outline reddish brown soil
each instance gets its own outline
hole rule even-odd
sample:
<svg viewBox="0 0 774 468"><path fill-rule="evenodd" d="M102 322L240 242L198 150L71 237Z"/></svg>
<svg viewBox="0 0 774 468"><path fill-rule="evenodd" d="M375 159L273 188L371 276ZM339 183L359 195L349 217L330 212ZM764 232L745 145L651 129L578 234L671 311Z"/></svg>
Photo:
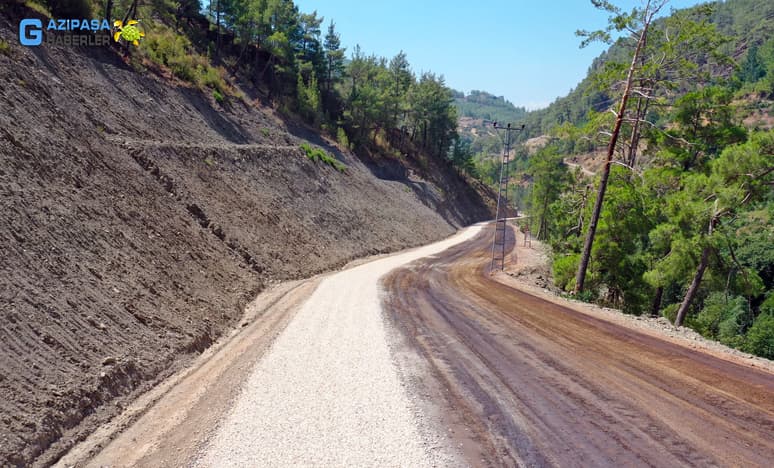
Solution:
<svg viewBox="0 0 774 468"><path fill-rule="evenodd" d="M442 388L435 402L440 408L440 421L449 427L471 464L495 466L686 466L769 466L774 457L774 375L666 341L564 307L502 284L488 275L491 234L489 229L472 241L390 274L383 282L386 292L385 306L411 346L430 363L431 372L417 385L421 388Z"/></svg>

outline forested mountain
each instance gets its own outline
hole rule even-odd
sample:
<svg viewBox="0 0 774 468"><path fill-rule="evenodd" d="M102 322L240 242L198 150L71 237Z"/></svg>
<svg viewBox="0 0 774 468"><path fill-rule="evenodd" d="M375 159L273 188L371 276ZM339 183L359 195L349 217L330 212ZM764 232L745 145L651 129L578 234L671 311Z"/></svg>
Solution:
<svg viewBox="0 0 774 468"><path fill-rule="evenodd" d="M529 193L524 195L534 232L551 246L555 284L581 298L618 307L630 313L661 315L724 343L774 359L774 135L772 113L774 85L774 3L766 0L732 0L707 4L654 19L660 8L668 8L668 1L649 2L646 7L625 12L610 2L597 2L611 17L606 29L579 33L587 40L605 40L613 35L626 33L592 64L588 75L576 89L547 108L527 114L525 137L549 134L546 145L517 170L516 178L529 181ZM567 158L593 151L599 162L594 177L566 164Z"/></svg>
<svg viewBox="0 0 774 468"><path fill-rule="evenodd" d="M478 177L488 184L493 185L499 167L496 157L502 150L502 140L492 127L494 122L511 123L523 120L527 113L525 107L516 107L502 96L496 96L484 91L472 90L467 96L464 92L453 90L454 102L458 115L458 136L450 152L451 161L463 170Z"/></svg>
<svg viewBox="0 0 774 468"><path fill-rule="evenodd" d="M774 92L774 68L763 72L763 62L774 62L774 44L772 38L774 31L774 2L767 0L729 0L712 2L683 11L687 17L713 25L717 34L725 39L714 52L728 57L735 62L716 65L710 72L714 79L727 78L730 86L736 89L753 81L759 81L756 88L772 97ZM567 122L580 126L590 120L590 112L604 112L617 100L610 87L600 86L599 80L610 64L625 63L630 51L624 41L618 41L592 62L587 75L567 96L558 98L546 108L530 112L525 119L526 129L524 137L528 138L548 133L555 127ZM657 29L666 26L667 19L663 18L655 21ZM703 57L697 62L704 66L709 57Z"/></svg>
<svg viewBox="0 0 774 468"><path fill-rule="evenodd" d="M523 107L516 107L502 96L496 96L484 91L473 90L467 95L463 92L454 90L453 93L455 105L461 118L467 117L476 120L484 120L506 122L514 122L522 119L527 115L527 110Z"/></svg>

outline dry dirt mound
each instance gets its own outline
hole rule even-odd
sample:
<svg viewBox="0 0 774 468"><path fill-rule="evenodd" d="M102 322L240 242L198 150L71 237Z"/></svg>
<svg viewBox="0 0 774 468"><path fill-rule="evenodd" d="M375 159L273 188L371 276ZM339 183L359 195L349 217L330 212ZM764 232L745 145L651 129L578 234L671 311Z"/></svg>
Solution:
<svg viewBox="0 0 774 468"><path fill-rule="evenodd" d="M126 402L178 368L235 324L246 301L269 282L305 276L341 265L352 258L422 244L450 235L457 227L489 216L481 199L458 195L465 185L447 172L437 176L436 185L415 177L380 179L354 156L326 147L348 166L344 173L306 158L298 148L303 133L288 126L271 113L234 101L227 110L196 90L169 86L154 76L135 73L109 50L59 47L24 48L18 45L16 22L0 17L0 38L11 44L10 54L0 56L0 265L0 465L48 464L94 428L116 414Z"/></svg>

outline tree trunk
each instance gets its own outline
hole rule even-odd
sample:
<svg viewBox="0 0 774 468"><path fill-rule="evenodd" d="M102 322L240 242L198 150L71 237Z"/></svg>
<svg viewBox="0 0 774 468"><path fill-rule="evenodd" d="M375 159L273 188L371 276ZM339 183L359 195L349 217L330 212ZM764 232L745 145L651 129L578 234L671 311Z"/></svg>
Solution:
<svg viewBox="0 0 774 468"><path fill-rule="evenodd" d="M133 1L126 13L125 18L124 16L123 23L125 24L131 19L135 19L137 12L137 8L139 0L133 0Z"/></svg>
<svg viewBox="0 0 774 468"><path fill-rule="evenodd" d="M275 56L270 54L268 59L261 72L260 73L261 81L266 81L265 75L267 71L272 64L272 62L274 57ZM271 93L271 88L270 90L270 95Z"/></svg>
<svg viewBox="0 0 774 468"><path fill-rule="evenodd" d="M578 219L578 226L577 230L576 237L580 237L582 233L584 221L584 217L586 205L588 201L588 197L590 189L591 189L591 185L587 184L584 189L581 205L579 210Z"/></svg>
<svg viewBox="0 0 774 468"><path fill-rule="evenodd" d="M549 198L547 192L544 199L544 201L540 221L539 225L537 238L540 240L546 240L548 236L547 229L547 210Z"/></svg>
<svg viewBox="0 0 774 468"><path fill-rule="evenodd" d="M601 174L599 187L596 200L584 245L576 277L575 294L582 292L598 222L600 217L614 154L624 117L634 77L634 73L645 41L650 22L648 20L644 25L637 44L627 76L626 83L619 107L614 127L608 147L606 161Z"/></svg>
<svg viewBox="0 0 774 468"><path fill-rule="evenodd" d="M640 119L644 118L645 111L646 113L648 101L643 105L643 98L639 98L637 105L637 110L635 114L635 120L633 124L632 132L629 147L629 154L627 158L627 164L632 168L634 168L640 137L639 124L640 126Z"/></svg>
<svg viewBox="0 0 774 468"><path fill-rule="evenodd" d="M249 41L245 40L244 44L239 56L234 64L232 68L231 77L235 77L238 71L240 61L241 61L249 45Z"/></svg>
<svg viewBox="0 0 774 468"><path fill-rule="evenodd" d="M698 290L704 273L708 264L711 251L711 248L708 246L703 249L700 261L695 275L678 310L674 325L678 327L682 325L688 310Z"/></svg>
<svg viewBox="0 0 774 468"><path fill-rule="evenodd" d="M107 0L105 10L105 18L109 23L112 28L113 19L112 21L113 0Z"/></svg>
<svg viewBox="0 0 774 468"><path fill-rule="evenodd" d="M216 20L217 30L216 35L217 33L216 40L216 47L214 60L216 64L219 63L220 54L221 34L221 27L220 29L221 21L221 4L220 0L218 0L216 8L217 8L216 15L217 15Z"/></svg>
<svg viewBox="0 0 774 468"><path fill-rule="evenodd" d="M122 23L125 24L131 19L133 19L136 17L136 13L139 0L133 0L133 1L126 13L123 19ZM130 52L129 44L125 43L122 47L123 47L123 55L125 58L129 56Z"/></svg>
<svg viewBox="0 0 774 468"><path fill-rule="evenodd" d="M331 90L332 75L333 59L334 58L330 57L330 53L329 51L328 62L327 73L326 88L327 94L330 94Z"/></svg>
<svg viewBox="0 0 774 468"><path fill-rule="evenodd" d="M653 317L658 317L661 306L663 295L664 288L659 286L656 290L655 294L651 308L650 315Z"/></svg>
<svg viewBox="0 0 774 468"><path fill-rule="evenodd" d="M706 245L703 250L696 273L688 289L675 318L675 326L682 326L686 315L699 287L704 273L708 265L710 253L712 252L711 245ZM720 215L718 211L718 201L716 198L712 216L709 222L707 236L712 236L716 224Z"/></svg>
<svg viewBox="0 0 774 468"><path fill-rule="evenodd" d="M628 160L628 164L633 170L635 162L641 133L640 130L640 121L645 118L650 101L649 97L640 96L638 100L636 113L633 125L629 150ZM640 80L640 91L644 93L645 87L649 82L645 80ZM645 57L641 57L641 67L645 67ZM643 47L647 44L647 38L646 37ZM653 94L653 90L650 90L648 94ZM645 101L643 106L643 100Z"/></svg>

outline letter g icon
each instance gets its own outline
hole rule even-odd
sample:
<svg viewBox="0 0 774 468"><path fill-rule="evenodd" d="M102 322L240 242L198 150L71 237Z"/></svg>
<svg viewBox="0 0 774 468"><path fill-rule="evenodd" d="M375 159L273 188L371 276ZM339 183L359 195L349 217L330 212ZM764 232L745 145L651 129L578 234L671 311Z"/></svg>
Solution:
<svg viewBox="0 0 774 468"><path fill-rule="evenodd" d="M19 27L19 35L20 43L25 46L39 46L42 42L42 22L38 19L28 19L30 18L21 20Z"/></svg>

